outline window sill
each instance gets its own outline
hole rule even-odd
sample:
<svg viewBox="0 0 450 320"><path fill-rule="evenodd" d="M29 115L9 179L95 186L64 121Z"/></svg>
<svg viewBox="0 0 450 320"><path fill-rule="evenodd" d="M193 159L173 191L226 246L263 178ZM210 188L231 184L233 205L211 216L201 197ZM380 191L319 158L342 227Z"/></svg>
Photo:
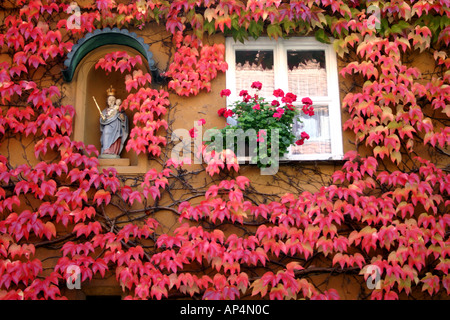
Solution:
<svg viewBox="0 0 450 320"><path fill-rule="evenodd" d="M342 161L343 159L343 155L336 155L327 154L323 155L308 155L290 156L280 157L280 162L285 162L283 161L292 162L296 162L317 161Z"/></svg>
<svg viewBox="0 0 450 320"><path fill-rule="evenodd" d="M306 163L313 163L330 164L334 164L344 162L343 157L339 157L325 156L327 157L319 158L312 158L314 157L306 158L296 158L298 159L292 158L282 157L278 160L281 165L285 164ZM239 165L256 165L256 163L251 163L251 158L249 157L239 157L237 158Z"/></svg>

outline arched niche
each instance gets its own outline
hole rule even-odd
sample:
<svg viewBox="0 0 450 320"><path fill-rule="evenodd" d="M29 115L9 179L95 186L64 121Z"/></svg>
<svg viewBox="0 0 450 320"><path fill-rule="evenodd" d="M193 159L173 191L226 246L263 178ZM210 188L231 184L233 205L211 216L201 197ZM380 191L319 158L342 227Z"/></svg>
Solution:
<svg viewBox="0 0 450 320"><path fill-rule="evenodd" d="M74 120L73 138L77 141L82 141L88 145L94 145L100 151L101 147L100 136L100 114L93 98L94 96L102 111L106 107L107 89L112 85L116 92L116 98L125 99L128 94L125 88L125 73L123 74L119 71L112 71L107 73L101 68L95 68L96 63L107 54L116 51L124 51L133 56L142 54L135 49L125 45L110 44L101 46L85 54L82 59L78 62L70 83L68 83L68 93L73 95L71 101L75 108L76 114ZM119 159L99 159L100 170L104 168L113 167L120 173L129 174L141 174L147 172L147 158L145 154L138 155L131 149L128 153L124 147ZM131 132L133 125L133 112L129 110L124 111L128 117L129 124ZM141 67L145 73L151 71L144 57L142 57L143 65L134 67Z"/></svg>
<svg viewBox="0 0 450 320"><path fill-rule="evenodd" d="M125 29L113 28L106 28L102 29L98 29L87 34L82 38L73 46L64 63L66 68L62 71L64 79L68 82L72 81L73 77L78 65L86 55L100 47L108 45L117 45L126 46L134 49L140 53L144 58L151 72L153 73L154 77L159 77L157 68L153 59L153 55L148 46L140 36L138 38L136 34Z"/></svg>

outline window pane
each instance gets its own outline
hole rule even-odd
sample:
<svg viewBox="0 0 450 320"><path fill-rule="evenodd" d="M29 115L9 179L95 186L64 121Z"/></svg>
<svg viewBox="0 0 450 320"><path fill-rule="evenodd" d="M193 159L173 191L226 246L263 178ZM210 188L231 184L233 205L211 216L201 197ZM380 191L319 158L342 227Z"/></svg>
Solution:
<svg viewBox="0 0 450 320"><path fill-rule="evenodd" d="M289 91L300 97L311 96L328 96L327 82L327 78L325 66L325 51L308 51L288 50L287 53L288 73Z"/></svg>
<svg viewBox="0 0 450 320"><path fill-rule="evenodd" d="M293 145L291 150L293 155L310 154L327 154L331 153L331 142L329 118L328 106L314 106L314 116L302 115L301 119L302 123L298 121L294 122L293 131L299 140L303 131L309 134L310 139L306 140L302 146Z"/></svg>
<svg viewBox="0 0 450 320"><path fill-rule="evenodd" d="M272 50L254 50L250 51L242 50L236 50L236 85L237 95L242 90L250 90L253 82L258 81L262 83L262 89L259 94L260 96L269 97L273 97L274 83L274 55Z"/></svg>

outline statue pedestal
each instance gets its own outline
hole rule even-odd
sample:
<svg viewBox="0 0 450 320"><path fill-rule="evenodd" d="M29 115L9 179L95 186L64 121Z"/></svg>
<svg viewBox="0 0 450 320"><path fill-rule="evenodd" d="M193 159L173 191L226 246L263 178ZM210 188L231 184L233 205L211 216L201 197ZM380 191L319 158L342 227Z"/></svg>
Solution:
<svg viewBox="0 0 450 320"><path fill-rule="evenodd" d="M100 154L98 158L101 159L120 159L120 156L115 154Z"/></svg>
<svg viewBox="0 0 450 320"><path fill-rule="evenodd" d="M104 167L124 166L130 166L130 159L126 158L100 158L99 156L99 166Z"/></svg>

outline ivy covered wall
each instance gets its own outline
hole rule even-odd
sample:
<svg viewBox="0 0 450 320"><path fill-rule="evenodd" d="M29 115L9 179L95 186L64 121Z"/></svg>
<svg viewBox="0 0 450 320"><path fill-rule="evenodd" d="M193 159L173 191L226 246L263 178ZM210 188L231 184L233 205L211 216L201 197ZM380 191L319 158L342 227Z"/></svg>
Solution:
<svg viewBox="0 0 450 320"><path fill-rule="evenodd" d="M112 292L131 299L199 298L204 299L443 299L448 297L449 191L448 164L449 70L449 1L208 1L104 1L3 1L0 16L0 103L0 298L5 299L81 299L84 294ZM341 161L283 162L275 175L261 176L259 167L222 161L222 153L208 163L181 164L172 159L175 129L191 130L196 122L204 118L203 128L225 127L225 119L216 113L227 104L221 93L226 87L225 37L241 41L264 36L274 39L307 36L332 45L338 58L345 157ZM94 129L87 125L80 129L76 124L91 98L82 96L90 89L102 101L100 88L112 78L123 96L123 108L133 125L125 151L136 155L139 173L104 164L98 159L99 147L75 138L80 130L85 134ZM93 73L79 74L69 83L63 78L64 62L78 41L91 32L106 28L127 29L148 44L157 70L150 70L144 55L114 44L93 60L81 60L78 71L88 64ZM105 74L105 82L88 80L94 74ZM94 88L85 88L87 83L98 83Z"/></svg>

